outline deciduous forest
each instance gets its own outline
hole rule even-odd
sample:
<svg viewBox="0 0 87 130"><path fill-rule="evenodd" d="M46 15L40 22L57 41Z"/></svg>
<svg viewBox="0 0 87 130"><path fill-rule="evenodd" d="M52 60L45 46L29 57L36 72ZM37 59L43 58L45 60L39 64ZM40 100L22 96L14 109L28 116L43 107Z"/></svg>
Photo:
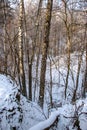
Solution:
<svg viewBox="0 0 87 130"><path fill-rule="evenodd" d="M0 0L0 130L87 130L87 0Z"/></svg>

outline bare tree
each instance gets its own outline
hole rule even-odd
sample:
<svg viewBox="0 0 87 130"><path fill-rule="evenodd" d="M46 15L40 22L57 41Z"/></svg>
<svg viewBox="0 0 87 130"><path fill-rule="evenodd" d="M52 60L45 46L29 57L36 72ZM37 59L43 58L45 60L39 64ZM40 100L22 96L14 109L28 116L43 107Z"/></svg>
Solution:
<svg viewBox="0 0 87 130"><path fill-rule="evenodd" d="M24 11L24 1L22 0L20 0L20 6L19 19L19 29L18 42L18 48L19 46L18 51L18 57L19 67L18 65L19 73L19 79L20 85L23 95L27 96L26 95L26 84L25 77L24 66L24 62L23 58L24 60L23 55L23 25L24 15L23 17Z"/></svg>
<svg viewBox="0 0 87 130"><path fill-rule="evenodd" d="M39 99L40 105L43 109L44 100L44 96L45 84L45 80L46 66L47 55L49 44L49 40L50 28L51 18L52 8L53 0L48 0L47 5L47 7L45 19L44 32L44 36L42 48L42 57L41 66L40 81L40 92Z"/></svg>

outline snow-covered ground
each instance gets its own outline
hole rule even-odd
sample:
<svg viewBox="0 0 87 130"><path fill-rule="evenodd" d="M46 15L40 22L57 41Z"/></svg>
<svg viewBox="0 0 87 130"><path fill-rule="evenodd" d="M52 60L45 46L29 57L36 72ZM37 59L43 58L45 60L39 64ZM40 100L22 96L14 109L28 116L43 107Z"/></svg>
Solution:
<svg viewBox="0 0 87 130"><path fill-rule="evenodd" d="M12 81L10 77L6 77L5 75L1 75L0 73L0 130L11 130L11 129L16 127L17 130L26 130L30 128L32 126L36 124L45 119L44 113L43 112L37 104L29 102L26 98L21 95L19 101L18 97L20 93L19 89L16 83L14 82L16 81ZM22 119L23 117L23 121Z"/></svg>
<svg viewBox="0 0 87 130"><path fill-rule="evenodd" d="M67 95L67 97L65 101L64 95L66 78L67 72L67 57L63 55L62 56L51 59L52 83L52 94L53 104L55 109L51 109L49 113L46 113L48 108L48 112L49 110L49 106L50 100L49 96L50 84L50 61L48 58L47 63L46 78L46 82L45 99L45 104L44 111L47 116L49 115L49 119L50 118L50 114L53 112L58 114L59 118L58 127L57 125L57 130L68 130L66 129L73 130L77 130L77 128L75 125L76 123L74 122L78 120L77 119L80 121L79 124L82 130L87 130L87 126L86 124L87 120L86 116L87 112L86 107L85 107L87 103L87 99L82 99L82 82L85 70L85 53L83 54L81 63L81 67L79 75L78 85L77 96L77 102L74 104L71 103L72 98L73 94L73 92L76 86L76 82L78 70L78 57L80 57L80 53L75 52L71 54L71 65L69 78L68 82ZM48 127L48 120L45 122L43 122L38 124L32 128L30 129L32 130L36 129L41 130L41 124L43 125L42 129L44 129L47 125ZM83 111L85 108L85 114ZM84 120L83 118L80 118L84 116ZM39 95L37 94L36 94L37 96ZM53 117L54 119L56 118L54 117ZM35 75L35 70L34 73ZM79 114L80 111L80 116ZM34 74L33 76L35 76Z"/></svg>
<svg viewBox="0 0 87 130"><path fill-rule="evenodd" d="M68 104L64 105L60 108L57 109L52 112L51 113L50 117L46 120L39 123L33 127L28 130L43 130L47 128L49 126L55 121L56 117L58 117L58 123L56 129L57 130L87 130L87 108L86 104L87 106L86 102L87 104L87 99L83 100L81 100L77 101L76 105ZM80 124L76 124L78 119L79 123ZM76 126L79 125L79 128Z"/></svg>
<svg viewBox="0 0 87 130"><path fill-rule="evenodd" d="M58 63L58 57L55 58L55 63L54 65L54 61L51 66L52 72L52 95L54 108L50 109L48 105L49 105L49 94L50 82L50 78L49 59L48 61L46 75L46 85L45 102L44 113L41 109L37 104L28 100L22 95L20 93L19 88L15 81L12 80L11 77L0 74L0 130L14 130L11 128L16 128L16 130L42 130L44 129L51 124L52 124L58 115L58 122L56 126L55 130L87 130L87 98L83 99L82 98L78 96L77 102L73 104L72 105L70 101L71 101L73 86L75 87L76 82L76 78L78 65L78 56L77 58L75 54L72 54L71 57L71 68L72 72L70 72L68 87L67 92L67 98L65 101L64 96L64 92L65 88L64 87L65 83L65 79L67 70L66 63L66 58L63 56L60 57ZM79 78L78 92L80 96L81 91L83 74L84 74L84 55L83 57L82 64L80 73ZM38 91L36 94L36 99L38 96ZM33 76L35 76L35 71L34 74ZM79 127L78 129L78 125L79 123ZM59 64L60 66L57 65Z"/></svg>

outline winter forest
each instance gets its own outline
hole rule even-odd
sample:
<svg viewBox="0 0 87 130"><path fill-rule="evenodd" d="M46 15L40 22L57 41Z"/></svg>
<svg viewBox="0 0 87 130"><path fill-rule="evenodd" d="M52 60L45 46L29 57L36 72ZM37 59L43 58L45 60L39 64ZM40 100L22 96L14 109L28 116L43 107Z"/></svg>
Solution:
<svg viewBox="0 0 87 130"><path fill-rule="evenodd" d="M0 130L87 130L87 0L0 0Z"/></svg>

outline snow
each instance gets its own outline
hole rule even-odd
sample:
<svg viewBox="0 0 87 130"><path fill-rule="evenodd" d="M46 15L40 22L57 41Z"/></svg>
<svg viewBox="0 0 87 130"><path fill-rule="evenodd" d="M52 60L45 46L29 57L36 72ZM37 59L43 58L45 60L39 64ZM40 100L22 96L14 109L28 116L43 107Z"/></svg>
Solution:
<svg viewBox="0 0 87 130"><path fill-rule="evenodd" d="M79 77L78 97L76 103L72 104L71 101L72 95L72 91L74 90L76 82L77 71L78 65L77 58L76 54L72 54L71 57L71 66L72 74L70 71L69 81L67 91L67 99L65 100L64 96L64 92L65 88L64 87L65 83L65 79L67 71L66 59L65 56L61 56L59 59L60 66L58 66L58 57L55 58L55 65L53 62L51 66L52 70L52 80L53 84L52 88L53 108L50 107L50 99L49 94L50 82L50 78L49 59L47 62L46 81L45 99L44 110L43 110L39 107L37 103L33 102L31 102L24 97L20 92L19 87L13 79L9 76L7 76L0 74L0 126L1 130L11 130L12 127L16 127L17 130L42 130L51 125L55 120L58 116L58 121L56 130L68 130L66 129L73 130L78 130L77 126L74 126L76 119L78 118L81 130L87 130L87 98L83 99L81 98L82 80L84 73L84 56L83 59L81 69ZM36 89L36 101L38 100L39 84L40 83L37 83L38 85ZM35 80L35 68L33 70L33 77ZM20 102L17 98L17 95L20 95ZM34 63L33 67L36 67ZM34 81L33 83L33 89L34 87Z"/></svg>
<svg viewBox="0 0 87 130"><path fill-rule="evenodd" d="M66 129L73 130L77 130L77 126L74 127L75 120L78 118L80 122L80 128L83 130L87 129L87 127L86 123L84 123L83 124L84 121L82 121L81 117L85 118L85 121L86 122L87 122L87 120L85 116L83 115L83 111L79 109L78 108L82 105L82 107L81 108L81 109L85 109L85 114L87 111L85 108L85 104L86 106L87 101L83 99L84 103L84 106L81 98L82 86L82 81L85 69L84 65L85 65L84 59L85 55L85 53L84 53L81 65L81 69L79 77L79 81L77 93L78 100L77 100L76 104L72 104L71 101L73 95L72 94L75 88L77 75L78 63L78 56L77 52L71 54L71 68L69 77L69 81L67 91L67 98L65 101L64 97L64 93L65 87L64 89L65 84L65 80L67 72L67 61L66 56L63 56L57 57L54 59L53 59L54 61L51 66L52 72L52 89L53 107L55 108L50 110L49 106L50 102L49 96L50 96L49 92L50 84L50 77L49 60L47 60L46 80L45 100L45 106L46 106L46 102L48 106L48 113L53 111L53 109L56 113L56 110L60 111L59 114L59 120L57 128L57 130L68 130ZM31 128L31 130L35 130L41 128L39 129L44 129L46 125L49 124L51 124L50 120L47 124L43 125L47 122L42 122ZM47 107L46 107L44 109L44 113L46 111ZM79 116L79 111L82 114L80 115ZM59 64L58 62L59 59ZM76 114L77 112L77 116Z"/></svg>
<svg viewBox="0 0 87 130"><path fill-rule="evenodd" d="M68 130L66 129L73 130L77 130L77 127L74 127L74 119L78 117L78 118L80 122L80 126L81 130L87 130L87 114L86 116L87 112L86 103L87 103L87 99L83 100L82 102L82 100L76 101L78 102L74 105L70 104L66 104L56 110L52 111L51 114L47 120L41 122L34 126L29 129L30 130L43 130L47 128L52 125L54 121L58 118L58 123L57 130ZM74 114L77 113L78 113L78 115ZM83 106L83 102L84 100L84 104ZM77 108L80 108L81 106L81 109L79 109ZM77 109L79 110L77 112Z"/></svg>
<svg viewBox="0 0 87 130"><path fill-rule="evenodd" d="M65 120L64 121L64 116L69 117L69 116L73 117L74 115L74 107L72 105L69 104L65 105L63 106L65 107L57 108L59 109L52 112L51 113L51 114L48 119L39 123L33 127L32 127L28 130L43 130L47 128L52 125L57 118L60 118L60 122L62 122L62 124L69 124L69 119ZM59 127L59 130L61 127L63 126Z"/></svg>
<svg viewBox="0 0 87 130"><path fill-rule="evenodd" d="M1 128L0 130L9 130L13 127L17 127L15 128L18 130L24 129L22 130L28 129L34 125L45 119L44 114L40 107L35 103L32 103L28 101L25 97L21 95L21 99L20 102L16 99L17 95L20 91L19 92L19 88L15 82L16 81L12 81L11 77L3 75L0 74L0 128ZM21 123L20 120L21 119L22 119L23 116L23 119Z"/></svg>
<svg viewBox="0 0 87 130"><path fill-rule="evenodd" d="M46 120L42 122L41 122L35 126L29 129L30 130L43 130L52 125L56 119L57 117L58 119L58 116L59 112L57 110L56 112L52 112L49 118Z"/></svg>
<svg viewBox="0 0 87 130"><path fill-rule="evenodd" d="M9 79L10 78L3 75L0 75L0 100L2 101L0 102L0 106L3 104L3 105L5 100L7 100L9 97L10 94L12 94L12 92L14 92L14 88L16 91L15 91L15 94L17 91L15 88L18 86L16 84L13 83L13 81L11 79ZM13 91L12 91L13 90Z"/></svg>

